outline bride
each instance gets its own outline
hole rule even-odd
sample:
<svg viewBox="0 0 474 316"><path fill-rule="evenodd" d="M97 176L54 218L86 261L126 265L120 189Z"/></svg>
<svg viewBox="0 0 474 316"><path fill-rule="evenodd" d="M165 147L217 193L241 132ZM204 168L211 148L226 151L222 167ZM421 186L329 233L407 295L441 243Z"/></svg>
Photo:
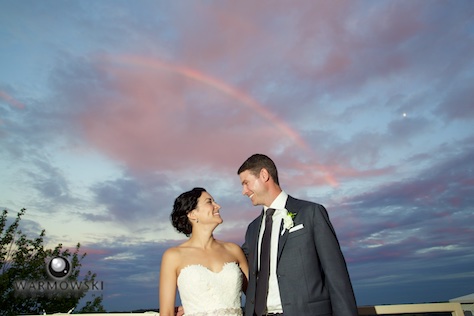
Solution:
<svg viewBox="0 0 474 316"><path fill-rule="evenodd" d="M176 247L170 248L163 254L160 273L160 288L159 292L160 316L175 316L175 308L176 290L178 289L186 316L225 315L242 315L241 302L241 292L246 288L248 277L248 265L244 254L239 246L235 244L214 239L213 232L216 227L223 222L219 212L220 207L206 190L202 188L195 188L190 191L183 193L176 198L171 216L173 226L180 232L192 237Z"/></svg>

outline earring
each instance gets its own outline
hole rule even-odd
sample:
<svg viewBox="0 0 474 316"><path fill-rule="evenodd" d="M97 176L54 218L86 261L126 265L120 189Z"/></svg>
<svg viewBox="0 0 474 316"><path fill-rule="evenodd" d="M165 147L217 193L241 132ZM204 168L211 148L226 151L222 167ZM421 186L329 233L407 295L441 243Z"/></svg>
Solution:
<svg viewBox="0 0 474 316"><path fill-rule="evenodd" d="M199 219L196 219L196 223L199 223Z"/></svg>

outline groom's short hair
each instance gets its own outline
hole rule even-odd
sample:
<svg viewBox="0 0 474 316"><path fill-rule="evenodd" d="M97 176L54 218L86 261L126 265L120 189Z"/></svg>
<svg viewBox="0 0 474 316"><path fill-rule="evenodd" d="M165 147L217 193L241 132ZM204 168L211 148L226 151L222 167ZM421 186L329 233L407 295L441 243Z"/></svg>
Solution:
<svg viewBox="0 0 474 316"><path fill-rule="evenodd" d="M263 168L265 168L276 184L279 185L278 172L275 163L267 156L263 154L254 154L247 159L239 168L237 174L239 175L243 172L249 170L253 175L257 176Z"/></svg>

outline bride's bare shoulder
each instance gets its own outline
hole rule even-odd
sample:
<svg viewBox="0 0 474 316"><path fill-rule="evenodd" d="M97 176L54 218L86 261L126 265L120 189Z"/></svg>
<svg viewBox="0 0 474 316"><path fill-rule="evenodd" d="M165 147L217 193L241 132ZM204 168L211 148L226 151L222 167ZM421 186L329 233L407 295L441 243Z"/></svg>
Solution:
<svg viewBox="0 0 474 316"><path fill-rule="evenodd" d="M173 247L168 248L163 254L163 256L176 258L177 257L181 256L186 253L186 252L189 248L189 247L186 242L183 243Z"/></svg>
<svg viewBox="0 0 474 316"><path fill-rule="evenodd" d="M223 247L229 251L233 252L242 250L241 249L241 247L235 243L231 242L222 241L218 241L222 246Z"/></svg>

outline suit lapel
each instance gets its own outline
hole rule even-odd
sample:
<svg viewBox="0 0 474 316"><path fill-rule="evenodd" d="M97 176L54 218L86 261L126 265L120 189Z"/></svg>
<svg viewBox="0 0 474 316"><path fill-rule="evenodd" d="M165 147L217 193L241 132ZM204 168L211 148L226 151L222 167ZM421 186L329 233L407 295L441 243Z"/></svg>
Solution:
<svg viewBox="0 0 474 316"><path fill-rule="evenodd" d="M259 242L260 230L262 226L263 215L264 213L262 208L262 212L261 214L256 222L257 224L254 230L255 234L254 243L254 254L253 263L254 271L258 271L259 246Z"/></svg>
<svg viewBox="0 0 474 316"><path fill-rule="evenodd" d="M285 229L283 235L280 234L278 245L277 262L278 262L281 256L282 251L287 240L289 234L289 230ZM285 207L289 213L290 212L297 213L295 209L295 205L294 201L296 201L291 197L289 195ZM281 232L283 228L283 222L282 220L281 229L278 231Z"/></svg>
<svg viewBox="0 0 474 316"><path fill-rule="evenodd" d="M281 254L285 244L288 237L289 233L287 229L286 228L283 235L280 234L280 236L278 244L277 263L278 262L281 256ZM278 231L281 232L282 228ZM283 227L283 223L282 221L282 225Z"/></svg>

